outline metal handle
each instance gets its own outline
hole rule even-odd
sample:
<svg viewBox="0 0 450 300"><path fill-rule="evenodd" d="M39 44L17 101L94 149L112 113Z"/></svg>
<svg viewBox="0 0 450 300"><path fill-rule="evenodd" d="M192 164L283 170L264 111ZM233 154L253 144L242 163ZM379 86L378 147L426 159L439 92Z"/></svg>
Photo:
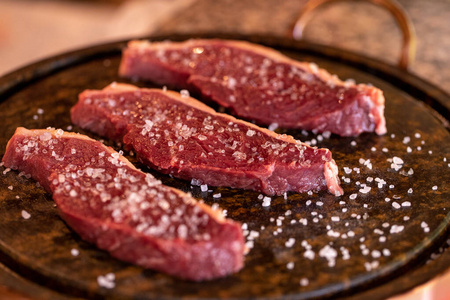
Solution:
<svg viewBox="0 0 450 300"><path fill-rule="evenodd" d="M394 0L353 0L356 1L363 1L370 2L376 5L378 5L388 10L395 19L401 30L403 35L403 41L398 66L402 69L407 70L409 66L414 60L416 49L416 36L414 27L410 19L402 7ZM320 6L344 0L310 0L305 5L301 11L292 31L293 38L296 40L302 39L305 26L309 22L312 17L312 12Z"/></svg>

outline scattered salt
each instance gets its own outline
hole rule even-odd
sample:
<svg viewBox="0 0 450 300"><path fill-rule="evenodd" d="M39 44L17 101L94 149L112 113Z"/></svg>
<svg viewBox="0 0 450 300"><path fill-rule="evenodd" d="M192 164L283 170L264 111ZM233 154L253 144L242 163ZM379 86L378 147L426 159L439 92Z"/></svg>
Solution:
<svg viewBox="0 0 450 300"><path fill-rule="evenodd" d="M185 89L184 89L180 91L180 94L182 98L186 98L190 97L189 91Z"/></svg>
<svg viewBox="0 0 450 300"><path fill-rule="evenodd" d="M363 188L358 191L361 193L366 194L370 192L371 188L372 187L366 186L363 187Z"/></svg>
<svg viewBox="0 0 450 300"><path fill-rule="evenodd" d="M300 285L303 286L307 286L309 284L309 280L306 278L302 278L300 281Z"/></svg>
<svg viewBox="0 0 450 300"><path fill-rule="evenodd" d="M390 230L391 235L393 233L398 233L402 231L403 231L404 227L403 225L392 225L392 226Z"/></svg>
<svg viewBox="0 0 450 300"><path fill-rule="evenodd" d="M254 130L248 129L247 133L245 134L250 137L254 136L256 132Z"/></svg>
<svg viewBox="0 0 450 300"><path fill-rule="evenodd" d="M113 273L109 273L104 276L101 275L97 277L97 282L100 287L105 287L103 288L111 289L115 287L115 276Z"/></svg>
<svg viewBox="0 0 450 300"><path fill-rule="evenodd" d="M371 253L372 257L375 258L379 258L381 256L381 252L377 250L373 250Z"/></svg>
<svg viewBox="0 0 450 300"><path fill-rule="evenodd" d="M402 206L400 204L394 201L392 204L392 206L396 209L398 209Z"/></svg>
<svg viewBox="0 0 450 300"><path fill-rule="evenodd" d="M266 196L263 198L263 202L262 205L263 207L267 207L271 205L271 198Z"/></svg>
<svg viewBox="0 0 450 300"><path fill-rule="evenodd" d="M277 123L273 123L269 125L268 129L272 131L276 130L278 128L278 124Z"/></svg>
<svg viewBox="0 0 450 300"><path fill-rule="evenodd" d="M22 209L21 214L24 219L29 219L31 216L27 211L23 210Z"/></svg>
<svg viewBox="0 0 450 300"><path fill-rule="evenodd" d="M295 243L295 239L293 238L289 238L288 241L285 242L285 246L288 248L291 248Z"/></svg>
<svg viewBox="0 0 450 300"><path fill-rule="evenodd" d="M350 174L352 171L352 169L347 167L344 167L344 171L346 174Z"/></svg>

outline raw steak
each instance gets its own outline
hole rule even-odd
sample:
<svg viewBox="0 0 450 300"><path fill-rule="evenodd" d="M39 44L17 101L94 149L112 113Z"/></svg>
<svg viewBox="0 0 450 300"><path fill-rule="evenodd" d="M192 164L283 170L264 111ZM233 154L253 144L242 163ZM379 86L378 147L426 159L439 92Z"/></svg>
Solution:
<svg viewBox="0 0 450 300"><path fill-rule="evenodd" d="M202 95L205 100L212 100L231 110L235 115L265 125L275 123L284 128L298 128L322 132L327 131L343 136L356 136L363 132L375 132L380 135L386 133L384 113L384 99L382 91L374 87L362 84L356 85L350 81L344 82L314 64L295 61L272 49L242 41L212 40L189 40L184 42L161 42L131 41L123 52L119 73L123 77L139 78L180 89L188 89Z"/></svg>
<svg viewBox="0 0 450 300"><path fill-rule="evenodd" d="M5 166L25 172L38 181L47 191L52 193L62 218L84 239L107 251L114 257L145 267L161 271L181 278L198 281L221 277L241 269L243 265L244 240L240 224L224 218L221 212L197 201L188 194L162 184L152 176L139 171L127 160L113 149L82 135L64 132L60 130L29 130L18 128L8 144L3 160Z"/></svg>
<svg viewBox="0 0 450 300"><path fill-rule="evenodd" d="M339 183L337 167L329 150L313 148L294 139L290 136L280 135L268 130L234 118L228 115L218 113L202 103L186 95L158 89L139 89L134 86L114 83L102 90L85 90L79 97L79 101L71 110L72 121L79 126L111 139L124 142L127 147L133 149L142 162L162 172L187 180L195 179L200 183L216 186L225 186L257 190L269 195L282 194L288 191L304 192L326 189L337 196L343 193Z"/></svg>

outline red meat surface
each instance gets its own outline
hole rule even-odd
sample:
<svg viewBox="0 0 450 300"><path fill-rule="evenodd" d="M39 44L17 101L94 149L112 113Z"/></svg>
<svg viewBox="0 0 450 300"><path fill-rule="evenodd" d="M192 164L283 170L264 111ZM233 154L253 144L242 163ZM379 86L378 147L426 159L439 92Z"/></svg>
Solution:
<svg viewBox="0 0 450 300"><path fill-rule="evenodd" d="M22 171L30 175L52 194L61 215L68 225L84 239L107 251L114 257L141 266L161 271L177 277L196 281L214 279L239 271L243 267L244 239L240 224L224 218L221 212L197 201L188 194L164 185L152 176L138 170L120 154L98 142L82 135L64 132L60 130L29 130L18 128L8 144L3 160L5 166Z"/></svg>
<svg viewBox="0 0 450 300"><path fill-rule="evenodd" d="M217 113L206 105L192 98L174 92L157 89L140 89L134 86L114 83L102 90L87 90L80 94L78 103L70 110L73 123L98 134L121 142L134 151L139 159L146 164L162 172L184 179L194 179L203 184L257 190L269 195L282 194L288 191L300 192L326 190L340 196L343 192L339 184L337 167L330 151L311 147L286 135L281 135L247 122L236 119L226 114Z"/></svg>
<svg viewBox="0 0 450 300"><path fill-rule="evenodd" d="M193 39L183 42L159 42L133 41L124 49L119 72L121 76L142 79L179 89L186 89L202 95L202 99L213 101L231 110L235 115L262 125L267 125L275 123L284 128L297 128L322 132L328 131L341 136L356 136L363 132L375 132L380 135L386 133L384 113L384 97L382 91L372 86L361 84L357 85L350 81L344 82L313 64L293 60L272 49L242 41Z"/></svg>

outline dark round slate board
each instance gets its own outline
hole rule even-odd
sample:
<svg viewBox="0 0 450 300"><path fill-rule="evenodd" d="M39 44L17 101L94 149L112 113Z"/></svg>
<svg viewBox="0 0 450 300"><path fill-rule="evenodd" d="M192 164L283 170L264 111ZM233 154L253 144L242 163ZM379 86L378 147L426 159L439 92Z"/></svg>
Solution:
<svg viewBox="0 0 450 300"><path fill-rule="evenodd" d="M341 182L346 195L337 198L325 192L313 195L289 193L286 197L272 197L271 207L264 208L257 192L215 187L210 187L210 192L201 192L199 187L191 187L189 182L173 179L140 166L166 183L192 193L209 204L216 203L227 212L229 217L247 224L255 246L246 257L244 270L223 279L200 283L187 282L121 262L82 240L60 219L51 197L32 180L1 168L0 181L0 261L19 274L45 286L68 295L111 299L218 298L290 298L301 299L362 296L375 299L398 293L424 282L450 266L448 259L430 269L424 262L449 238L449 222L450 142L448 124L450 113L450 98L440 90L414 76L382 63L353 54L325 47L270 37L230 36L221 37L241 38L273 47L298 60L314 62L342 78L371 83L383 90L386 98L387 135L364 134L356 138L322 138L309 132L307 136L300 131L277 129L278 133L287 133L303 141L317 140L317 146L330 148L339 167L340 177L344 176L350 183ZM0 152L2 156L7 142L17 127L38 128L54 127L65 129L71 126L69 108L76 103L78 93L88 88L99 89L114 81L128 82L117 76L120 50L126 43L119 42L73 52L37 63L0 78ZM110 272L116 275L114 289L101 288L96 277ZM392 170L389 160L395 156L402 158L405 165L398 171ZM358 181L372 187L368 194L359 193ZM425 275L408 278L408 273L422 269L426 269ZM182 40L193 36L165 36L151 38ZM100 138L74 126L72 131L81 132L95 138ZM377 188L377 177L388 182L381 188ZM22 218L22 209L31 214L29 219ZM371 169L359 159L370 159ZM71 249L79 249L80 255L72 256ZM153 86L149 83L136 82L140 86ZM212 198L215 193L221 193L221 199ZM343 167L352 168L348 175ZM406 174L412 168L413 174ZM349 198L356 193L356 199Z"/></svg>

